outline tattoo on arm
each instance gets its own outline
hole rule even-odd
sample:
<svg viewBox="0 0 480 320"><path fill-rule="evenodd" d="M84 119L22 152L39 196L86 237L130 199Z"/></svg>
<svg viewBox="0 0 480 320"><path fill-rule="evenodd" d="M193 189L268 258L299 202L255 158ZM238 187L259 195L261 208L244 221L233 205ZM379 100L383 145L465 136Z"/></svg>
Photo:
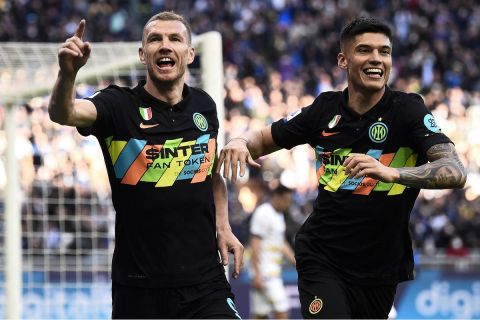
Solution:
<svg viewBox="0 0 480 320"><path fill-rule="evenodd" d="M466 179L466 172L464 167L459 158L454 146L450 143L433 145L427 152L427 157L430 162L418 167L406 167L398 169L400 176L397 182L410 187L430 189L437 189L460 188L464 186Z"/></svg>

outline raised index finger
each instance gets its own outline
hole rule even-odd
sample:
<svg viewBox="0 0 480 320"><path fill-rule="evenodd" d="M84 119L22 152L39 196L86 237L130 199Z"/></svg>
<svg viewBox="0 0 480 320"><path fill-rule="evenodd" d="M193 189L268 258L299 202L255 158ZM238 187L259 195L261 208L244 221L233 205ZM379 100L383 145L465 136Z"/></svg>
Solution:
<svg viewBox="0 0 480 320"><path fill-rule="evenodd" d="M82 40L83 40L83 37L85 29L86 23L85 19L82 19L79 24L74 35Z"/></svg>

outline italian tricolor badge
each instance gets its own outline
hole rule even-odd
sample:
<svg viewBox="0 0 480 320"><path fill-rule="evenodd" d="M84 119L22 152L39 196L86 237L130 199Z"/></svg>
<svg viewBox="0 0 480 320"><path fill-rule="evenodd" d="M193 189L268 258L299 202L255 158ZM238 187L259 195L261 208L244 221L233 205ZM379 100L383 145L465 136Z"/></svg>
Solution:
<svg viewBox="0 0 480 320"><path fill-rule="evenodd" d="M139 107L139 110L140 114L145 121L147 121L151 119L152 117L152 112L150 107L147 108Z"/></svg>
<svg viewBox="0 0 480 320"><path fill-rule="evenodd" d="M332 129L333 128L338 124L341 118L341 115L335 115L332 119L328 124L328 128Z"/></svg>

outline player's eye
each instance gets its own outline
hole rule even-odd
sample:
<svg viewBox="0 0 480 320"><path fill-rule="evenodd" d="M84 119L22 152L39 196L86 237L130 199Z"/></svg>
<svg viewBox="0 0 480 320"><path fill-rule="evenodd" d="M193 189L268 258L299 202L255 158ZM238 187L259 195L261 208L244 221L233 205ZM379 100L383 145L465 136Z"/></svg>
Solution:
<svg viewBox="0 0 480 320"><path fill-rule="evenodd" d="M155 37L150 37L149 40L149 42L154 42L161 41L161 38L157 36L153 36Z"/></svg>

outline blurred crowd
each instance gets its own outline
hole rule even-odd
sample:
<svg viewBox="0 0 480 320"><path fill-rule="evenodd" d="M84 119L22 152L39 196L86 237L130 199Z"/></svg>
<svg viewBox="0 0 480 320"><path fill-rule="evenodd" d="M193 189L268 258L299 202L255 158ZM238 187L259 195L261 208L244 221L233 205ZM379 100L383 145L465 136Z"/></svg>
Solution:
<svg viewBox="0 0 480 320"><path fill-rule="evenodd" d="M104 1L66 0L0 0L0 41L61 42L72 35L81 17L87 20L86 39L93 42L140 40L143 24L153 14L162 10L174 10L186 16L197 34L212 30L219 30L223 36L226 120L223 124L228 139L252 128L258 128L281 118L310 103L320 92L345 89L346 76L336 65L339 29L351 18L358 15L372 15L390 21L395 31L393 56L394 62L390 85L394 89L421 94L443 131L453 140L468 171L467 186L462 190L422 190L412 214L411 231L416 249L427 255L442 253L453 256L465 256L480 249L480 2L473 0L457 0L453 1L383 0L216 0L178 1L170 0ZM37 236L24 239L24 248L64 250L108 247L112 234L112 213L108 206L109 194L108 179L94 138L81 138L75 129L57 126L50 121L46 109L49 97L37 97L17 109L17 155L20 165L24 206L22 210L24 231ZM300 145L291 151L280 151L261 160L262 168L250 171L237 185L229 185L230 220L235 232L243 243L247 243L249 218L255 207L268 197L269 189L279 182L295 189L294 203L288 216L289 239L311 211L311 204L316 195L316 179L313 149ZM0 132L0 152L4 155L5 135L3 128ZM5 171L0 167L0 189L5 185ZM50 199L50 205L43 204L45 199Z"/></svg>

